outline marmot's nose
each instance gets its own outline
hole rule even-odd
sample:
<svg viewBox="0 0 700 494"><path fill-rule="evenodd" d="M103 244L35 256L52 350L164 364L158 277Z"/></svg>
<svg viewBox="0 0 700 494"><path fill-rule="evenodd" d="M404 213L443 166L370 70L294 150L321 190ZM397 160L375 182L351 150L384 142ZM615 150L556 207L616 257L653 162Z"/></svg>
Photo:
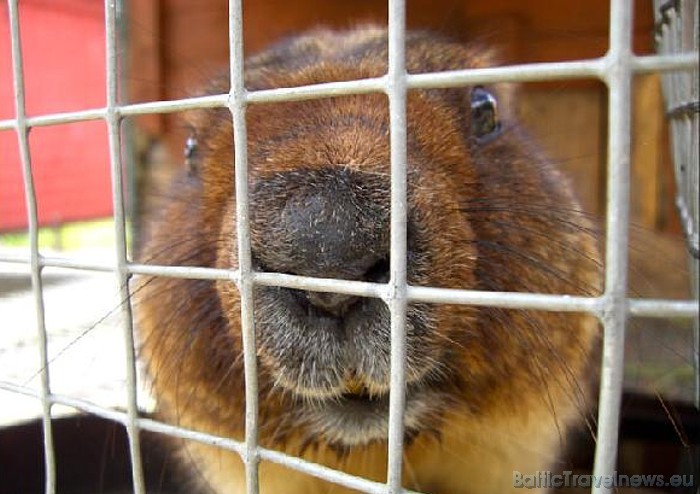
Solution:
<svg viewBox="0 0 700 494"><path fill-rule="evenodd" d="M251 229L253 249L256 259L265 269L315 277L378 281L384 281L384 270L388 271L389 245L389 186L386 178L341 168L293 171L275 175L256 184L252 197ZM338 308L347 302L343 297L317 293L310 297L310 302L323 308Z"/></svg>

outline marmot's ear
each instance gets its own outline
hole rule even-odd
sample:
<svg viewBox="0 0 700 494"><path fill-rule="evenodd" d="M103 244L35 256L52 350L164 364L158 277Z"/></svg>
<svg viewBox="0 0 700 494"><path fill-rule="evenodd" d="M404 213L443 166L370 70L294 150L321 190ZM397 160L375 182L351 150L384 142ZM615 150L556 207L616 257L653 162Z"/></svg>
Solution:
<svg viewBox="0 0 700 494"><path fill-rule="evenodd" d="M474 39L466 46L468 66L474 68L483 68L503 66L514 62L503 50L490 44L488 37L481 37ZM498 104L498 117L500 122L505 122L513 120L517 116L516 99L520 84L511 82L489 84L485 87Z"/></svg>

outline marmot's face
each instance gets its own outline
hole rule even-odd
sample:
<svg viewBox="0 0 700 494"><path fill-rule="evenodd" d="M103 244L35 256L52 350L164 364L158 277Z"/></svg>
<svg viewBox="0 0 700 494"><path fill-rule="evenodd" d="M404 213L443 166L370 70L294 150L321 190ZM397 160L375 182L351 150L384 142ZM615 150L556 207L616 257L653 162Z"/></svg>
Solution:
<svg viewBox="0 0 700 494"><path fill-rule="evenodd" d="M515 127L499 123L495 95L490 89L477 87L408 92L407 104L408 282L413 286L544 293L594 293L599 282L588 268L598 260L589 222L575 213L578 208L566 182ZM255 270L376 283L388 282L390 261L390 167L389 110L386 95L372 94L273 104L247 106L247 119L251 248ZM519 414L528 422L532 410L542 410L567 424L584 398L580 382L597 332L581 315L412 302L406 313L406 430L409 436L424 431L447 432L456 415L467 422L473 417ZM384 300L257 285L254 290L254 311L260 391L260 440L266 446L280 447L292 435L302 444L317 442L345 448L386 438L390 373L390 314ZM192 426L239 438L243 436L243 384L240 295L232 283L153 278L141 296L143 352L151 370L161 406L171 418ZM196 158L191 174L173 187L160 224L146 252L153 263L238 268L232 127L228 110L203 111L193 118L196 147L188 144L187 156ZM247 88L257 90L381 76L386 73L386 35L372 30L353 35L322 34L298 39L247 61ZM481 49L443 42L425 34L408 38L407 68L412 73L484 66ZM228 90L227 80L213 88L214 93Z"/></svg>

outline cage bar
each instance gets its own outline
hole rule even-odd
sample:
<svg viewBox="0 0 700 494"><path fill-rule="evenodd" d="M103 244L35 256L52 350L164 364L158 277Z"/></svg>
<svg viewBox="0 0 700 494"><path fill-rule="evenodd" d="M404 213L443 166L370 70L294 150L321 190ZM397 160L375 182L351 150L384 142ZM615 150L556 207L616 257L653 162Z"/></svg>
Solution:
<svg viewBox="0 0 700 494"><path fill-rule="evenodd" d="M477 68L433 73L407 74L406 78L408 89L426 89L460 87L468 85L499 82L527 82L594 78L603 79L604 58L590 60L566 62L554 62L512 65L500 67ZM263 104L326 98L357 94L381 93L385 91L385 78L376 78L315 84L303 86L250 91L246 93L246 102L250 104ZM230 94L214 95L139 103L125 104L114 109L121 115L126 116L167 113L206 108L222 108L227 106ZM697 67L698 52L672 54L631 56L630 65L635 74L658 72L670 72L691 70ZM105 109L89 109L73 112L54 113L43 115L27 116L25 120L27 127L47 126L106 118ZM15 129L16 119L0 120L0 131Z"/></svg>
<svg viewBox="0 0 700 494"><path fill-rule="evenodd" d="M407 130L406 102L407 90L405 58L406 5L404 0L389 0L388 39L388 72L386 82L386 90L389 100L390 132L391 208L390 243L390 277L387 289L386 301L389 307L391 331L390 380L388 438L387 493L394 494L401 492L405 399L407 283Z"/></svg>
<svg viewBox="0 0 700 494"><path fill-rule="evenodd" d="M604 306L601 320L603 324L603 347L599 401L597 441L593 474L599 478L610 476L615 473L624 369L624 341L627 310L628 227L629 221L630 163L631 117L631 46L632 4L626 0L612 0L611 7L609 51L606 56L605 82L608 86L609 95L607 204L606 219L605 281ZM600 485L593 487L592 492L600 494L610 492L611 488Z"/></svg>
<svg viewBox="0 0 700 494"><path fill-rule="evenodd" d="M229 7L230 78L231 82L229 105L233 123L236 206L236 223L238 258L238 288L240 293L241 311L241 329L243 346L245 386L245 448L243 458L245 464L246 492L250 494L257 494L259 490L258 481L258 390L257 359L254 316L252 253L250 243L246 112L246 92L244 78L244 62L242 20L243 16L241 0L230 0ZM236 276L232 272L232 280Z"/></svg>
<svg viewBox="0 0 700 494"><path fill-rule="evenodd" d="M118 70L119 66L117 39L117 0L106 0L105 5L106 69L107 74L106 83L106 115L111 171L117 265L115 271L120 297L126 360L127 410L126 430L128 435L133 487L136 494L145 494L145 482L143 472L138 424L137 381L133 319L130 295L126 232L126 221L124 203L124 191L122 175L121 142L121 117L118 112L119 98Z"/></svg>
<svg viewBox="0 0 700 494"><path fill-rule="evenodd" d="M45 477L45 493L50 494L56 493L56 464L52 424L50 374L48 355L48 340L45 315L41 257L39 250L38 239L39 230L36 193L34 185L29 140L29 128L26 124L25 88L18 4L17 0L9 0L8 5L10 25L14 99L15 103L16 127L21 162L29 229L31 282L37 326L39 356L40 392L39 398L41 402Z"/></svg>
<svg viewBox="0 0 700 494"><path fill-rule="evenodd" d="M408 285L407 290L408 301L443 304L467 304L475 306L567 312L585 312L600 315L603 304L602 299L597 297L511 292L484 291L416 286ZM364 297L385 298L386 285L376 283L320 278L269 272L253 272L254 285L288 288L311 291L339 293ZM629 316L656 318L697 318L700 312L698 304L692 300L629 298L627 310ZM129 262L127 268L130 274L206 280L239 280L238 270L201 267L148 265ZM41 256L40 266L100 272L114 272L114 265L91 262L65 257ZM30 256L0 255L0 262L20 264L30 264Z"/></svg>
<svg viewBox="0 0 700 494"><path fill-rule="evenodd" d="M700 207L698 203L698 194L700 183L698 135L700 131L700 76L697 65L692 72L666 73L662 78L666 106L670 129L672 151L677 192L676 203L685 235L689 253L689 268L691 279L691 293L696 299L700 292L698 277L700 270L700 233L698 229L698 220L700 216ZM663 54L672 54L678 56L697 48L700 41L697 0L670 1L655 0L656 33L657 51ZM697 318L694 323L695 406L700 410L700 322Z"/></svg>

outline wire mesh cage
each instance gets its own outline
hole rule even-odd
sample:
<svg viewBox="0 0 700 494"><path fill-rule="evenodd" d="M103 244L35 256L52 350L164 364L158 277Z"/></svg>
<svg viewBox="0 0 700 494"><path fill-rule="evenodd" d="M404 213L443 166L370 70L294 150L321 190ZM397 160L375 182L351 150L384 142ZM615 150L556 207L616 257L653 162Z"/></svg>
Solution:
<svg viewBox="0 0 700 494"><path fill-rule="evenodd" d="M698 164L700 159L698 150L700 107L698 88L698 69L694 71L664 74L663 81L667 112L671 129L671 140L677 192L676 204L681 220L690 256L690 267L693 296L698 297L698 261L700 254L698 225L699 221L698 202L699 178ZM656 30L657 50L663 54L672 54L691 51L699 46L700 42L698 31L698 3L691 1L655 1L657 24ZM700 329L696 320L695 333L695 368L700 370ZM696 405L700 407L700 372L696 372Z"/></svg>
<svg viewBox="0 0 700 494"><path fill-rule="evenodd" d="M628 298L626 281L629 214L630 115L631 81L634 74L664 71L669 94L668 103L674 129L679 190L679 205L691 249L697 257L698 136L697 107L697 2L672 2L659 6L662 43L671 55L635 56L631 49L632 1L611 1L609 52L603 57L589 60L523 65L408 75L405 62L405 1L389 1L388 72L383 77L297 87L250 91L244 83L242 2L230 2L230 92L213 96L125 105L118 101L117 4L113 1L106 1L107 107L72 113L28 116L25 110L21 41L17 0L8 0L13 50L15 117L0 123L0 130L17 133L24 174L31 245L29 256L7 256L1 260L30 266L39 340L41 383L39 391L16 383L0 382L0 389L37 398L42 406L46 478L45 493L56 493L56 456L53 443L52 406L61 403L124 425L128 435L134 493L146 493L141 456L140 431L150 431L225 448L239 455L244 463L247 493L258 493L258 463L266 460L364 493L406 493L402 486L406 373L406 313L409 302L475 305L520 309L576 311L592 314L605 326L596 452L594 474L601 478L615 473L622 386L625 325L629 315L699 317L695 301L644 300ZM606 82L609 92L608 198L606 232L605 292L597 297L489 292L409 286L406 273L407 241L406 98L409 90L456 87L497 82L573 79L589 77ZM255 271L251 258L246 137L246 116L249 106L366 93L385 94L389 100L391 148L391 262L389 283L359 283ZM375 297L385 301L391 313L391 375L386 482L373 482L258 445L258 393L253 305L254 287L262 285ZM235 270L145 265L133 261L128 257L122 169L122 120L128 116L179 111L194 108L226 108L231 111L234 135L239 265ZM236 282L241 294L243 349L245 372L245 439L241 441L182 428L141 416L139 409L133 321L128 280L133 275L163 276ZM28 135L31 128L84 120L103 120L108 126L117 254L116 266L42 255L38 245L38 228ZM124 411L55 393L51 387L41 271L50 265L73 269L114 272L118 280L124 327L128 395ZM665 41L675 25L691 21L695 22L687 39L678 34ZM593 492L612 492L612 485L598 485ZM697 294L697 258L694 267Z"/></svg>

